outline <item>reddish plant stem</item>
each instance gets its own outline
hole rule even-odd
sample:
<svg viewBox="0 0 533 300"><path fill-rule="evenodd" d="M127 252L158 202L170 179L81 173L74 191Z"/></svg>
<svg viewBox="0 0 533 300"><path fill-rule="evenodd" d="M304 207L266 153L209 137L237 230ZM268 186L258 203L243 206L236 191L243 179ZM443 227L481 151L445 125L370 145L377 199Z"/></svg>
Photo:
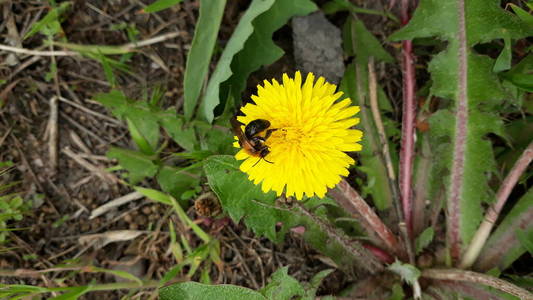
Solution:
<svg viewBox="0 0 533 300"><path fill-rule="evenodd" d="M456 269L427 269L422 272L422 277L440 280L456 281L480 284L492 287L518 297L521 299L533 299L533 295L526 290L513 284L498 278L484 274L475 272Z"/></svg>
<svg viewBox="0 0 533 300"><path fill-rule="evenodd" d="M521 176L533 159L533 142L531 142L528 147L519 158L503 182L496 196L496 201L486 212L484 219L473 238L458 268L469 268L477 259L499 215L511 192Z"/></svg>
<svg viewBox="0 0 533 300"><path fill-rule="evenodd" d="M494 204L493 209L488 211L485 218L494 223L496 220L511 192L521 176L525 171L529 165L533 160L533 142L531 142L516 162L512 169L510 171L508 175L504 180L496 196L497 202Z"/></svg>
<svg viewBox="0 0 533 300"><path fill-rule="evenodd" d="M330 194L345 210L353 214L355 218L360 219L363 227L370 233L376 233L378 237L382 240L387 249L392 253L397 254L399 251L398 241L396 237L387 226L386 226L375 212L350 185L346 180L342 180L337 186L338 192L331 190Z"/></svg>
<svg viewBox="0 0 533 300"><path fill-rule="evenodd" d="M380 248L370 244L364 243L362 243L362 246L374 254L379 260L385 264L392 264L394 261L394 257L393 257L387 252Z"/></svg>
<svg viewBox="0 0 533 300"><path fill-rule="evenodd" d="M458 31L458 64L457 95L455 109L455 123L453 143L452 165L448 190L446 222L447 226L447 242L449 246L451 257L454 263L458 261L460 257L462 249L461 243L462 243L460 230L462 203L465 165L465 157L467 134L467 126L469 117L467 92L468 82L468 67L466 25L465 14L465 0L457 0Z"/></svg>
<svg viewBox="0 0 533 300"><path fill-rule="evenodd" d="M403 101L402 136L400 156L399 179L400 190L402 202L402 206L408 233L411 237L412 227L412 177L414 150L415 118L416 103L415 102L415 74L413 62L412 45L412 41L403 41L403 59L404 77L403 88L404 92Z"/></svg>
<svg viewBox="0 0 533 300"><path fill-rule="evenodd" d="M492 294L482 287L473 284L467 283L462 283L455 281L440 280L435 282L435 286L443 289L449 292L455 292L460 294L464 296L467 296L474 299L497 300L502 300L503 298L497 296Z"/></svg>
<svg viewBox="0 0 533 300"><path fill-rule="evenodd" d="M519 229L525 230L533 225L533 207L531 207L517 218L513 222L507 229L506 231L497 235L493 240L492 236L489 243L485 244L480 255L478 257L474 266L477 271L482 271L484 272L496 267L502 270L508 265L505 263L508 253L509 255L511 249L516 247L520 242L515 231Z"/></svg>
<svg viewBox="0 0 533 300"><path fill-rule="evenodd" d="M395 201L395 203L398 203L400 198L399 196L398 185L395 172L392 161L385 129L382 121L378 103L377 90L377 82L373 58L370 56L368 63L368 81L369 99L371 110L382 148L381 153L387 168L387 172L389 183L391 187ZM410 264L415 264L415 257L412 245L412 239L409 238L401 205L397 204L395 208L397 212L399 220L398 224L400 232Z"/></svg>
<svg viewBox="0 0 533 300"><path fill-rule="evenodd" d="M402 129L402 134L399 171L399 184L403 213L409 237L412 239L412 175L413 169L415 122L416 109L415 94L415 87L416 83L414 63L414 56L412 52L412 41L406 40L402 42L402 54L403 60L402 64L403 70L403 106ZM403 25L407 24L409 20L409 0L402 0L401 5L401 20Z"/></svg>

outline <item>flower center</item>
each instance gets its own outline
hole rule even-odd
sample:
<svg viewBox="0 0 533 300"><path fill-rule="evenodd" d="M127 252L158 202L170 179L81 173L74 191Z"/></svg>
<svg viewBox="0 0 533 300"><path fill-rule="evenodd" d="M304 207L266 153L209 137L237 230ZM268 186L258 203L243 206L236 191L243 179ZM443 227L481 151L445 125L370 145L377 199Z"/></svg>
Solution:
<svg viewBox="0 0 533 300"><path fill-rule="evenodd" d="M302 143L306 136L305 132L299 127L282 127L277 130L273 132L271 136L266 142L267 146L271 147L272 146L276 147L278 145L283 144L288 145L286 144L293 145L299 145Z"/></svg>

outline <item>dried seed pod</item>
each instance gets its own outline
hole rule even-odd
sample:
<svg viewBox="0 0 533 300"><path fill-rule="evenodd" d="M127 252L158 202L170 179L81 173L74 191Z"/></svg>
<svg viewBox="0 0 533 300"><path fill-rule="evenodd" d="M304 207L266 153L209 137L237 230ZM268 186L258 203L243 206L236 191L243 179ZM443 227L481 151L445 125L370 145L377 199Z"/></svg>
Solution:
<svg viewBox="0 0 533 300"><path fill-rule="evenodd" d="M213 193L209 192L203 194L196 199L194 205L196 212L199 216L212 217L219 215L222 212L220 203L217 197Z"/></svg>

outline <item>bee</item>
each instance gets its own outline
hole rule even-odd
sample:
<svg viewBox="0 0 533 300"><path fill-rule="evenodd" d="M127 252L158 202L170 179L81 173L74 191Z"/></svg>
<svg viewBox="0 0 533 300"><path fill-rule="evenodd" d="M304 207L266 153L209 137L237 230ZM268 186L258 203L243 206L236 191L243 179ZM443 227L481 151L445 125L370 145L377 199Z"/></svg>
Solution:
<svg viewBox="0 0 533 300"><path fill-rule="evenodd" d="M276 129L269 128L271 125L268 120L260 119L253 120L245 126L244 132L242 131L241 126L242 125L234 116L231 120L232 127L235 134L238 138L240 146L251 156L259 157L259 159L252 167L256 165L262 159L269 163L274 163L264 158L270 153L269 147L264 143ZM264 136L260 135L265 132Z"/></svg>

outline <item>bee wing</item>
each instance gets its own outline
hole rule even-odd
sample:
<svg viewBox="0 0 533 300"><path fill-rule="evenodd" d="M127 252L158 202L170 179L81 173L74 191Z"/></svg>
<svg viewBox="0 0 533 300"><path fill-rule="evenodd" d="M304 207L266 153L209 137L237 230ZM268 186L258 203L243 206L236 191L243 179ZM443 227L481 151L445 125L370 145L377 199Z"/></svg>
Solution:
<svg viewBox="0 0 533 300"><path fill-rule="evenodd" d="M234 134L236 135L239 140L240 146L246 149L252 149L254 148L250 141L246 138L243 131L241 127L243 125L235 118L237 117L232 117L230 121L231 124L233 129Z"/></svg>

